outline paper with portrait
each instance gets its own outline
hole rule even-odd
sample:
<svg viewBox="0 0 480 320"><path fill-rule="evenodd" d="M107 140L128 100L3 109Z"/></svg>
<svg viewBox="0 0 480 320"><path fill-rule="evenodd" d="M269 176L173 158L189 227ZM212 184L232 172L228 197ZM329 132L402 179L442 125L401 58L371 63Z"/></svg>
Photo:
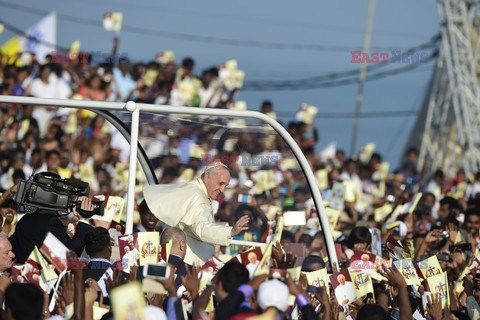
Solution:
<svg viewBox="0 0 480 320"><path fill-rule="evenodd" d="M146 304L144 295L140 283L136 282L130 282L130 283L117 287L113 289L110 296L112 305L113 311L115 315L115 319L120 320L125 320L136 319L140 320L145 319L144 311Z"/></svg>
<svg viewBox="0 0 480 320"><path fill-rule="evenodd" d="M340 272L332 274L329 278L333 288L336 299L340 306L346 306L349 304L354 302L357 298L354 285L352 280L348 269L342 269Z"/></svg>

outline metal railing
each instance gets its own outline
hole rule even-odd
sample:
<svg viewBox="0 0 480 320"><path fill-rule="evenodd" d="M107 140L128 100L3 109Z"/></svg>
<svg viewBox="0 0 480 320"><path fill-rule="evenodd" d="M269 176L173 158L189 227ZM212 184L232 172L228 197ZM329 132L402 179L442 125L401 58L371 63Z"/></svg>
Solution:
<svg viewBox="0 0 480 320"><path fill-rule="evenodd" d="M186 107L176 107L165 105L157 105L137 103L130 101L126 103L76 100L49 99L28 97L8 96L0 96L0 103L8 103L65 108L116 111L127 111L131 113L131 132L130 145L128 186L127 193L127 210L126 233L132 233L133 229L133 221L135 186L135 179L137 155L139 120L140 112L144 111L146 112L164 114L177 114L209 116L243 118L251 118L260 120L270 125L284 140L292 151L304 173L311 192L323 233L330 265L333 271L333 262L338 266L334 243L330 227L329 221L326 214L321 195L314 175L302 151L284 127L274 120L266 115L259 112L251 111L243 111L223 109L217 109ZM257 246L263 244L255 243L250 243L250 245Z"/></svg>

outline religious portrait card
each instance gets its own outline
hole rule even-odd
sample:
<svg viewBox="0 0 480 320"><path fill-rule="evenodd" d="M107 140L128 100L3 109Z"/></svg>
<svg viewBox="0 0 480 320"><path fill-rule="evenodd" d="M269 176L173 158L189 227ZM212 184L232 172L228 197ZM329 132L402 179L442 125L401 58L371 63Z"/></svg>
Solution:
<svg viewBox="0 0 480 320"><path fill-rule="evenodd" d="M354 302L356 298L355 288L348 269L342 269L340 272L332 274L329 278L333 288L335 296L340 306L345 306Z"/></svg>
<svg viewBox="0 0 480 320"><path fill-rule="evenodd" d="M132 266L138 266L140 261L140 253L138 243L138 233L134 233L129 235L121 236L118 239L120 255L121 263L124 272L129 273Z"/></svg>

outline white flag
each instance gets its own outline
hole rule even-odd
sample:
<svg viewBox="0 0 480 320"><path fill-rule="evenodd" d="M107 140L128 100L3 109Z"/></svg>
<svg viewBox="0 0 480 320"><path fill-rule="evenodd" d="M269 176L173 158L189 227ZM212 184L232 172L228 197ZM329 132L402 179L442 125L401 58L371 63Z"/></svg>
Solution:
<svg viewBox="0 0 480 320"><path fill-rule="evenodd" d="M28 52L35 53L39 62L43 62L45 56L56 50L55 48L56 44L56 13L52 12L33 26L29 28L26 32L27 36L23 36L21 39L21 46L23 50ZM50 45L44 45L46 44L40 42L48 43Z"/></svg>

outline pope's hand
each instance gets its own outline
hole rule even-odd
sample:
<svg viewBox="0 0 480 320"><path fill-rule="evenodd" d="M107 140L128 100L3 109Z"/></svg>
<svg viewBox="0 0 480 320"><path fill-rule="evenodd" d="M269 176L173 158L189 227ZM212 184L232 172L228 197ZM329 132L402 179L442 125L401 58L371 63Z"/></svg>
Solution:
<svg viewBox="0 0 480 320"><path fill-rule="evenodd" d="M232 237L236 235L237 235L243 231L248 230L249 217L245 215L245 216L242 217L236 222L231 231L231 235Z"/></svg>

